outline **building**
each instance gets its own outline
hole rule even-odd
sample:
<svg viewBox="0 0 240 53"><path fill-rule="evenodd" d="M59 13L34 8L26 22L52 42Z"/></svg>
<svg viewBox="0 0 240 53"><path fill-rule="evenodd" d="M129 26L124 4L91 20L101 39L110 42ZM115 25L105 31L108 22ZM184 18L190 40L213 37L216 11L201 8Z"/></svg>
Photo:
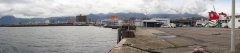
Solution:
<svg viewBox="0 0 240 53"><path fill-rule="evenodd" d="M87 16L78 15L77 17L76 15L76 22L87 22Z"/></svg>
<svg viewBox="0 0 240 53"><path fill-rule="evenodd" d="M181 19L176 19L171 21L171 23L175 23L177 27L191 27L195 26L196 22L196 21L190 18L179 18Z"/></svg>
<svg viewBox="0 0 240 53"><path fill-rule="evenodd" d="M145 27L171 27L170 20L171 19L161 18L153 18L149 20L142 20L142 25Z"/></svg>
<svg viewBox="0 0 240 53"><path fill-rule="evenodd" d="M117 26L121 25L121 22L123 21L119 20L115 20L107 19L103 19L105 20L101 20L101 24L104 26Z"/></svg>
<svg viewBox="0 0 240 53"><path fill-rule="evenodd" d="M75 25L87 25L87 16L79 15L77 17L76 15L76 20Z"/></svg>
<svg viewBox="0 0 240 53"><path fill-rule="evenodd" d="M140 27L138 26L143 26L142 22L143 21L138 19L134 21L134 25Z"/></svg>

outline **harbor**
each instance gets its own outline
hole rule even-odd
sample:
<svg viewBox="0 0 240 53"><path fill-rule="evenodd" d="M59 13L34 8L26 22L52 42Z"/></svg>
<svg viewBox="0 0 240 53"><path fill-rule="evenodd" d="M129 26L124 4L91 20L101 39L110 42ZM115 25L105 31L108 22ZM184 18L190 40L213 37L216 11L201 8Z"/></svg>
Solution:
<svg viewBox="0 0 240 53"><path fill-rule="evenodd" d="M233 17L222 12L218 13L213 11L210 12L209 13L209 17L191 17L187 18L181 17L174 19L167 18L161 17L150 17L136 18L132 17L123 19L120 16L114 15L109 16L102 20L96 21L91 20L90 18L84 15L79 15L72 18L66 21L67 20L48 20L42 23L41 22L25 23L15 24L7 26L1 26L4 27L30 27L35 26L39 27L46 26L51 26L55 27L60 26L70 27L69 29L71 29L71 27L100 27L101 28L115 30L114 35L112 34L107 36L113 36L115 40L110 43L117 41L115 44L116 46L109 49L109 53L192 53L198 51L202 52L203 53L230 53L231 38L230 33L232 26L231 22L233 22L233 20L229 19ZM236 32L240 32L240 25L239 27L240 22L239 21L240 15L238 15L234 17L236 17L235 24ZM239 52L240 45L237 41L240 40L240 34L239 36L240 33L236 33L236 42L236 52ZM77 32L92 33L92 31L82 31L77 29L75 29L79 31ZM97 33L90 35L91 36L95 35L96 36L101 33ZM114 33L112 32L104 32L100 34L109 33ZM93 29L93 30L97 31L101 31L98 29ZM106 49L105 51L102 51L102 53L106 53ZM60 51L56 50L54 50L58 52ZM43 52L41 51L36 51L39 52ZM85 51L88 52L92 52L90 51ZM106 43L102 43L100 44L104 44ZM52 51L48 51L46 52L50 52ZM61 51L59 52L63 52L65 51ZM81 47L80 50L82 49ZM74 51L77 52L79 51Z"/></svg>
<svg viewBox="0 0 240 53"><path fill-rule="evenodd" d="M0 15L0 53L240 53L240 10L240 5L239 0L186 0L188 1L182 0L35 0L37 1L29 0L0 0L0 8L1 6Z"/></svg>

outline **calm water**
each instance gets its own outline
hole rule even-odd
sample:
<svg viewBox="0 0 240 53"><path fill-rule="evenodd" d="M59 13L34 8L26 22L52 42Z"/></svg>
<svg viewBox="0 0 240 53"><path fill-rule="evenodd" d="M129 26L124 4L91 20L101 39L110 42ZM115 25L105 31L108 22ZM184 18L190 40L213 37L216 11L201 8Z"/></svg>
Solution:
<svg viewBox="0 0 240 53"><path fill-rule="evenodd" d="M0 27L0 53L106 53L112 48L116 45L117 30L113 29L104 28L91 26L57 26L53 27Z"/></svg>

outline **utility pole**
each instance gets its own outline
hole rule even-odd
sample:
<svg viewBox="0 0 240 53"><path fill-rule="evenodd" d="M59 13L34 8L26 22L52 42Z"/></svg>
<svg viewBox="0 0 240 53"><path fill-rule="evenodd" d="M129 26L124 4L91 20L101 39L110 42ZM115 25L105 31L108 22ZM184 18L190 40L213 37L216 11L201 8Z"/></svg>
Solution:
<svg viewBox="0 0 240 53"><path fill-rule="evenodd" d="M235 53L235 0L232 0L232 22L231 35L231 51L230 49L231 53Z"/></svg>

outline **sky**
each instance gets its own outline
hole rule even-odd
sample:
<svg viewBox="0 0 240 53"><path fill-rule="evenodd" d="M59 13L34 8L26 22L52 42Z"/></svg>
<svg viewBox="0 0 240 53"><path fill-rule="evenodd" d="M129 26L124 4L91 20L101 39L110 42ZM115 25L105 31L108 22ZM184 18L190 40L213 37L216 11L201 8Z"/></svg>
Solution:
<svg viewBox="0 0 240 53"><path fill-rule="evenodd" d="M231 0L0 0L0 16L11 15L22 18L28 18L39 17L44 18L48 17L61 16L75 16L81 14L85 15L92 14L105 13L103 14L114 13L127 13L132 12L136 13L153 14L182 14L186 13L191 14L196 14L204 16L207 16L209 11L213 10L213 6L214 6L217 12L224 12L228 14L231 14ZM239 5L240 0L236 0L236 13L240 15L240 11L238 11L240 8L240 3Z"/></svg>
<svg viewBox="0 0 240 53"><path fill-rule="evenodd" d="M230 15L231 15L232 9L232 7L231 0L215 0L213 4L211 5L214 5L217 12L224 12ZM240 10L239 12L240 8L240 0L236 0L236 14L240 15ZM213 9L210 9L214 7L210 7L206 8L211 10Z"/></svg>

